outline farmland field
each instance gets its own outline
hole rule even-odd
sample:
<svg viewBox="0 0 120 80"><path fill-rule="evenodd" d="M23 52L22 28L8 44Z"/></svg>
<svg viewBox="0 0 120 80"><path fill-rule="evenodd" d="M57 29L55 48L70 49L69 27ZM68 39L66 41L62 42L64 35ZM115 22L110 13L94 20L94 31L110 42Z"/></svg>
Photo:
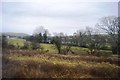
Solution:
<svg viewBox="0 0 120 80"><path fill-rule="evenodd" d="M120 65L118 64L120 61L120 60L119 56L115 55L103 56L96 56L87 54L86 49L87 51L87 48L73 47L72 46L72 50L76 53L74 54L70 54L72 53L65 55L61 54L57 54L57 50L54 46L53 44L43 44L39 44L46 49L50 50L49 51L45 53L42 53L36 50L29 50L13 49L15 50L7 49L3 49L3 78L120 78L120 76L118 76L120 73ZM17 45L22 46L23 46L23 44L24 40L17 40L11 39L13 40L8 40L9 43L15 45L18 43Z"/></svg>
<svg viewBox="0 0 120 80"><path fill-rule="evenodd" d="M53 44L50 44L40 43L40 46L50 51L47 53L53 53L51 54L57 53L57 50ZM8 39L8 43L16 46L22 47L24 44L25 40L23 39ZM87 53L88 49L87 48L83 48L74 46L71 47L72 49L75 53L76 54L82 55L80 54L85 55L89 53ZM101 52L109 53L107 54L110 55L111 55L111 51L109 50L101 50ZM63 45L62 47L64 47Z"/></svg>
<svg viewBox="0 0 120 80"><path fill-rule="evenodd" d="M23 39L8 39L8 43L16 46L22 47L24 44L25 40ZM49 53L53 53L51 54L56 53L57 53L57 50L53 44L48 44L42 43L40 44L41 46L42 47L49 50L48 54ZM73 45L72 50L76 52L76 53L80 53L81 51L81 55L83 53L84 54L87 52L85 51L89 49L85 48L75 47ZM63 45L63 47L64 47L64 46Z"/></svg>

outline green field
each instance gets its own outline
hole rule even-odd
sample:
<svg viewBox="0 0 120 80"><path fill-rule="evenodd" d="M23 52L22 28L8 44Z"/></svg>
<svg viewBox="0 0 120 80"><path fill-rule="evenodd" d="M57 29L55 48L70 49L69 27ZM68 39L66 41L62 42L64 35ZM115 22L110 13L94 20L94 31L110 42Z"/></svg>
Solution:
<svg viewBox="0 0 120 80"><path fill-rule="evenodd" d="M71 49L75 54L82 55L88 55L88 53L89 49L85 48L72 46ZM50 50L46 53L58 53L57 49L56 49L55 45L51 44L40 43L40 45L43 49L48 50ZM23 39L8 39L8 43L13 45L21 47L25 45L24 44L25 40ZM102 56L103 55L109 55L107 56L111 55L111 51L109 50L100 50ZM62 46L63 49L65 46ZM102 54L102 53L106 53L107 54Z"/></svg>
<svg viewBox="0 0 120 80"><path fill-rule="evenodd" d="M48 54L49 53L57 53L57 50L53 44L50 44L40 43L40 46L44 48L45 49L49 50ZM23 39L8 39L8 43L16 46L22 47L24 44L25 40ZM70 48L77 54L82 53L80 54L85 54L88 49L87 48L75 47ZM62 47L64 47L63 45Z"/></svg>
<svg viewBox="0 0 120 80"><path fill-rule="evenodd" d="M18 39L14 38L16 39L12 38L14 39L8 39L8 44L11 44L17 46L21 46L19 47L24 46L24 44L25 40L23 39Z"/></svg>

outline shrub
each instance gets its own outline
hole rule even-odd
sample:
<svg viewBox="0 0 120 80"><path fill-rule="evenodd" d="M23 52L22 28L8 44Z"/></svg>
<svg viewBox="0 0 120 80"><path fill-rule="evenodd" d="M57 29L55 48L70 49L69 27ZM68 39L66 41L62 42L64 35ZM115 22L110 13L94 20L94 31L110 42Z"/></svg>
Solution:
<svg viewBox="0 0 120 80"><path fill-rule="evenodd" d="M6 37L3 35L2 36L2 48L7 48L8 44Z"/></svg>
<svg viewBox="0 0 120 80"><path fill-rule="evenodd" d="M70 53L74 54L74 52L72 50L70 45L65 46L62 50L61 48L61 51L62 54L66 54Z"/></svg>
<svg viewBox="0 0 120 80"><path fill-rule="evenodd" d="M10 49L17 49L17 47L11 44L9 44L8 47Z"/></svg>
<svg viewBox="0 0 120 80"><path fill-rule="evenodd" d="M23 49L29 49L30 45L30 44L27 40L25 43L24 41L24 46L20 48Z"/></svg>
<svg viewBox="0 0 120 80"><path fill-rule="evenodd" d="M32 50L35 50L40 48L40 47L39 43L33 42L31 44Z"/></svg>
<svg viewBox="0 0 120 80"><path fill-rule="evenodd" d="M39 43L34 42L30 42L26 41L25 43L24 41L24 46L20 48L22 49L24 49L35 50L40 48L40 47Z"/></svg>

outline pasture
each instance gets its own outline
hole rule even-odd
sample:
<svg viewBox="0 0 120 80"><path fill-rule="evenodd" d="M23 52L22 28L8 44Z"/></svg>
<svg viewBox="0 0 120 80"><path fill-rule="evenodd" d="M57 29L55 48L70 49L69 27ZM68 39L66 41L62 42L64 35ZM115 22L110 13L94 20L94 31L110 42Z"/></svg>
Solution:
<svg viewBox="0 0 120 80"><path fill-rule="evenodd" d="M88 55L88 49L87 48L77 47L77 46L71 46L71 50L74 51L76 55L77 54L77 55ZM20 48L23 47L25 42L27 42L24 39L8 39L8 43L17 47L19 46ZM49 50L48 53L54 54L57 53L57 50L56 47L53 44L45 44L45 43L40 43L40 45L43 49L46 49ZM108 55L108 56L111 55L112 52L110 50L100 50L101 53L100 55L104 55L105 56L106 55L107 56ZM62 48L66 47L63 45ZM106 53L106 54L103 54L103 53ZM99 55L99 54L98 55Z"/></svg>

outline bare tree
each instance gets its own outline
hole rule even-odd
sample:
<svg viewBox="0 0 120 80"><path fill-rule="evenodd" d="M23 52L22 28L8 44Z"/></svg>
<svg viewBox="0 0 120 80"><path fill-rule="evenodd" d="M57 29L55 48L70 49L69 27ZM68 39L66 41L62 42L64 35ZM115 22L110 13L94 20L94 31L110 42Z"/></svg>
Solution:
<svg viewBox="0 0 120 80"><path fill-rule="evenodd" d="M100 52L98 51L102 48L103 44L104 46L106 42L104 36L105 35L100 35L100 34L98 31L96 34L95 29L88 27L86 27L86 39L83 39L86 41L86 45L90 51L90 54L96 54L98 52Z"/></svg>
<svg viewBox="0 0 120 80"><path fill-rule="evenodd" d="M40 26L36 27L36 28L33 33L34 34L40 34L38 33L44 34L45 32L44 26Z"/></svg>
<svg viewBox="0 0 120 80"><path fill-rule="evenodd" d="M73 45L78 46L79 44L79 39L76 32L74 33L73 34L72 40L73 44Z"/></svg>
<svg viewBox="0 0 120 80"><path fill-rule="evenodd" d="M105 17L101 18L100 23L98 25L100 29L101 29L111 36L111 42L112 52L115 54L119 53L118 52L118 45L117 47L118 43L118 35L117 37L118 33L118 18L113 16L108 16L110 17Z"/></svg>
<svg viewBox="0 0 120 80"><path fill-rule="evenodd" d="M49 29L45 29L44 26L40 26L36 27L37 28L33 31L33 35L40 34L40 33L42 34L46 33L49 37L51 35L48 30Z"/></svg>
<svg viewBox="0 0 120 80"><path fill-rule="evenodd" d="M95 45L94 40L92 35L93 31L93 29L89 27L86 27L86 36L87 34L86 39L86 45L90 51L90 54L93 54L94 52Z"/></svg>
<svg viewBox="0 0 120 80"><path fill-rule="evenodd" d="M59 36L55 36L54 38L53 36L53 43L54 43L56 48L57 48L59 55L61 52L61 46L62 48L61 38Z"/></svg>
<svg viewBox="0 0 120 80"><path fill-rule="evenodd" d="M76 33L77 38L79 46L82 46L83 48L84 44L84 40L86 36L86 32L81 30L78 30Z"/></svg>

